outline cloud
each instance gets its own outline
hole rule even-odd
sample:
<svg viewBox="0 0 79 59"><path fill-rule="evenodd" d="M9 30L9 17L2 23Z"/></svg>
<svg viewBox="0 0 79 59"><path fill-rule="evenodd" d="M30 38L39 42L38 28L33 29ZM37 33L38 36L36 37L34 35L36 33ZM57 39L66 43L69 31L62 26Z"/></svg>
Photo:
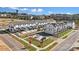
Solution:
<svg viewBox="0 0 79 59"><path fill-rule="evenodd" d="M25 11L23 10L28 10L28 8L21 8L20 10Z"/></svg>
<svg viewBox="0 0 79 59"><path fill-rule="evenodd" d="M44 10L42 9L35 9L37 8L30 10L33 12L42 12Z"/></svg>
<svg viewBox="0 0 79 59"><path fill-rule="evenodd" d="M15 9L20 9L17 7L10 7L8 8Z"/></svg>
<svg viewBox="0 0 79 59"><path fill-rule="evenodd" d="M44 10L42 9L38 9L38 12L42 12Z"/></svg>
<svg viewBox="0 0 79 59"><path fill-rule="evenodd" d="M52 11L48 11L48 14L52 14L53 12Z"/></svg>
<svg viewBox="0 0 79 59"><path fill-rule="evenodd" d="M68 14L73 14L71 13L67 12L69 13L65 13Z"/></svg>
<svg viewBox="0 0 79 59"><path fill-rule="evenodd" d="M32 12L37 12L37 9L32 9Z"/></svg>
<svg viewBox="0 0 79 59"><path fill-rule="evenodd" d="M26 13L30 15L32 13Z"/></svg>
<svg viewBox="0 0 79 59"><path fill-rule="evenodd" d="M22 8L14 7L10 7L10 8L15 10L19 10L24 11L29 9L27 8Z"/></svg>

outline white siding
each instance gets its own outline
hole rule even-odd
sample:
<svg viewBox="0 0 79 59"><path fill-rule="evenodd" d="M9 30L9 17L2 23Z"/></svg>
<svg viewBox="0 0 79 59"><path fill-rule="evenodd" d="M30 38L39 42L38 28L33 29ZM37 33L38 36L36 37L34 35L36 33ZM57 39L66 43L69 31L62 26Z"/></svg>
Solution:
<svg viewBox="0 0 79 59"><path fill-rule="evenodd" d="M73 22L69 22L65 23L55 23L55 27L53 24L47 24L45 27L44 25L45 33L52 34L52 35L56 33L58 32L56 31L60 31L65 30L68 28L66 27L70 27L74 29L75 27L75 23Z"/></svg>

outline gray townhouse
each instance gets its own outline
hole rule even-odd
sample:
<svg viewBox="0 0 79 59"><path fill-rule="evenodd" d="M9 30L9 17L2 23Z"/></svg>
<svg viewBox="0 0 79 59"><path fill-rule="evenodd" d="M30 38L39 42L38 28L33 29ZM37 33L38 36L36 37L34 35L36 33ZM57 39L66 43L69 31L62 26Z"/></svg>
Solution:
<svg viewBox="0 0 79 59"><path fill-rule="evenodd" d="M50 34L54 35L55 34L56 34L61 31L64 31L71 28L74 29L75 29L75 22L71 21L66 21L68 22L58 23L48 23L48 24L44 26L44 32Z"/></svg>
<svg viewBox="0 0 79 59"><path fill-rule="evenodd" d="M39 27L41 28L45 27L43 26L46 25L48 22L45 20L41 21L43 20L33 20L29 22L22 22L18 23L20 22L11 24L8 26L8 30L11 32L22 31L28 31L36 29Z"/></svg>

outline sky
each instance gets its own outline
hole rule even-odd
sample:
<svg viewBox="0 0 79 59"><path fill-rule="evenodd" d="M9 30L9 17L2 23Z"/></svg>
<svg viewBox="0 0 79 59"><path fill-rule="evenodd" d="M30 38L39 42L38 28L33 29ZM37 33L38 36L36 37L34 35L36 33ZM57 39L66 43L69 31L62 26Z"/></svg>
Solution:
<svg viewBox="0 0 79 59"><path fill-rule="evenodd" d="M24 13L36 15L43 15L56 14L78 14L79 12L79 7L0 7L0 12L16 12L14 11L19 10L19 13Z"/></svg>

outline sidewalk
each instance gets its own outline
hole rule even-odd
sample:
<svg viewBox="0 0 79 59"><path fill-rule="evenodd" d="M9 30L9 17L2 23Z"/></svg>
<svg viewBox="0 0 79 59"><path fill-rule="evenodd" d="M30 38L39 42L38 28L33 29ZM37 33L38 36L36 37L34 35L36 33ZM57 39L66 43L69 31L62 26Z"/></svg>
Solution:
<svg viewBox="0 0 79 59"><path fill-rule="evenodd" d="M29 44L29 42L13 34L12 35L23 41L28 44ZM40 49L38 47L32 44L30 45L37 49Z"/></svg>
<svg viewBox="0 0 79 59"><path fill-rule="evenodd" d="M72 31L63 36L55 41L51 43L43 48L40 48L36 46L33 44L30 45L37 49L37 51L48 48L50 46L54 43L56 42L60 43L59 44L63 41L65 40L61 38L72 33L73 31L72 29ZM23 41L24 41L24 42L29 44L29 42L25 40L24 39L26 38L23 39L13 34L11 35L13 35L19 39ZM58 45L58 44L57 43L57 45Z"/></svg>
<svg viewBox="0 0 79 59"><path fill-rule="evenodd" d="M67 35L71 34L74 30L73 30L68 33L61 37L60 36L61 39Z"/></svg>
<svg viewBox="0 0 79 59"><path fill-rule="evenodd" d="M53 50L55 48L64 41L67 39L62 39L62 37L60 38L55 42L58 42L58 44L53 48L49 50ZM69 35L68 37L71 36L74 32L74 30L72 30L72 31L66 34L67 35ZM70 35L68 34L72 34ZM64 36L65 36L65 35L64 34Z"/></svg>

